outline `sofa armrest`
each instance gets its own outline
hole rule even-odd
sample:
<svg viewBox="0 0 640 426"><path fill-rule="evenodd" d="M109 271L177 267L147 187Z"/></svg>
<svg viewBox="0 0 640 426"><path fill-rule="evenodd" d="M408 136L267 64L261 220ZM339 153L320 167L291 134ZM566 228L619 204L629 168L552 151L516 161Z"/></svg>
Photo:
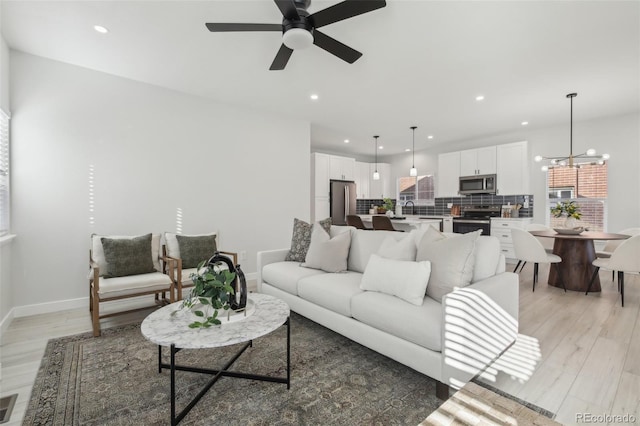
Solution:
<svg viewBox="0 0 640 426"><path fill-rule="evenodd" d="M519 284L518 275L508 272L504 272L480 281L466 287L457 289L444 297L442 303L442 382L458 389L484 369L516 341L518 330Z"/></svg>
<svg viewBox="0 0 640 426"><path fill-rule="evenodd" d="M284 261L289 250L288 248L284 249L281 249L265 251L259 251L257 254L257 292L260 293L261 291L262 279L261 275L263 267L269 264Z"/></svg>

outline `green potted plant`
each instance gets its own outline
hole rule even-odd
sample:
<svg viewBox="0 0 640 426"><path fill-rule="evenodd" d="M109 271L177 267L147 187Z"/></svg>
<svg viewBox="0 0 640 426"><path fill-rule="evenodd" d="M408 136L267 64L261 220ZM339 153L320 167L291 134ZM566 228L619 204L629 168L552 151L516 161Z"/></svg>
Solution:
<svg viewBox="0 0 640 426"><path fill-rule="evenodd" d="M193 313L199 319L188 325L191 328L208 328L214 325L220 325L221 321L218 318L218 309L227 310L231 308L230 304L235 293L232 285L236 278L236 273L222 268L220 263L206 265L207 261L202 261L197 268L197 272L190 275L194 285L188 297L183 300L179 310L184 309L190 309Z"/></svg>
<svg viewBox="0 0 640 426"><path fill-rule="evenodd" d="M555 207L551 208L551 213L556 217L566 217L565 227L569 228L573 228L577 225L577 220L581 219L580 206L574 201L563 201L557 203Z"/></svg>
<svg viewBox="0 0 640 426"><path fill-rule="evenodd" d="M394 204L392 200L389 198L383 198L383 208L388 212L393 212L394 208Z"/></svg>

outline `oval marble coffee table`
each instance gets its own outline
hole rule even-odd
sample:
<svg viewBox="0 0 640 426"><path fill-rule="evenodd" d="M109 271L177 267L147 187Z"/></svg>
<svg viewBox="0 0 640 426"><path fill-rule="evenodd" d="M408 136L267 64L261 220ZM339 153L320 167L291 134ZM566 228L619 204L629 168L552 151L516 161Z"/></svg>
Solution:
<svg viewBox="0 0 640 426"><path fill-rule="evenodd" d="M268 295L253 293L248 295L247 311L237 313L227 320L227 311L219 311L219 316L223 324L205 329L192 329L187 326L197 319L190 311L179 309L182 302L177 302L155 311L145 318L141 325L141 332L146 339L158 345L158 372L165 368L170 369L171 405L171 425L177 425L195 405L222 376L282 383L286 383L290 389L290 309L284 301ZM228 370L244 351L252 345L252 340L274 331L284 324L287 324L287 377L275 377L237 372ZM238 352L219 370L215 370L191 366L176 365L176 353L183 349L207 349L227 346L239 343L245 343ZM195 397L180 413L176 414L175 393L175 370L193 372L212 375L211 379ZM162 346L170 347L170 364L162 362Z"/></svg>

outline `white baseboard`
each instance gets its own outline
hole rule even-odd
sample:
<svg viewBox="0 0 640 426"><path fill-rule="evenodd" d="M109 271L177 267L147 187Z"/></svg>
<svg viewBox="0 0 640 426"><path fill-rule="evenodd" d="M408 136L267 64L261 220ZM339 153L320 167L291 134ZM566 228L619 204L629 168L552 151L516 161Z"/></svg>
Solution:
<svg viewBox="0 0 640 426"><path fill-rule="evenodd" d="M4 333L6 332L14 317L14 309L16 308L12 308L5 316L0 323L0 336L5 334ZM0 339L0 344L2 343Z"/></svg>

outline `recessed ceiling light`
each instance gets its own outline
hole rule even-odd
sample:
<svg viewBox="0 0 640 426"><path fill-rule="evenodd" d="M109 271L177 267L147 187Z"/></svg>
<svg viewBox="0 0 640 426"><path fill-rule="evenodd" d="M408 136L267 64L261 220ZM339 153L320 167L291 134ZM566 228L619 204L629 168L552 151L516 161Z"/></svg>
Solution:
<svg viewBox="0 0 640 426"><path fill-rule="evenodd" d="M405 152L409 152L412 150L410 148L406 148L405 151Z"/></svg>
<svg viewBox="0 0 640 426"><path fill-rule="evenodd" d="M350 142L349 139L345 139L344 142L345 143L349 143Z"/></svg>
<svg viewBox="0 0 640 426"><path fill-rule="evenodd" d="M311 100L318 100L319 96L316 94L311 94L310 97Z"/></svg>
<svg viewBox="0 0 640 426"><path fill-rule="evenodd" d="M382 146L377 147L381 150L385 147Z"/></svg>
<svg viewBox="0 0 640 426"><path fill-rule="evenodd" d="M475 97L476 101L480 101L484 100L485 96L484 98L484 95L479 95Z"/></svg>
<svg viewBox="0 0 640 426"><path fill-rule="evenodd" d="M99 25L95 25L94 28L94 30L102 34L105 34L109 32L109 31L106 27Z"/></svg>
<svg viewBox="0 0 640 426"><path fill-rule="evenodd" d="M524 121L522 122L521 123L522 126L526 126L530 123L528 121Z"/></svg>
<svg viewBox="0 0 640 426"><path fill-rule="evenodd" d="M432 139L435 137L432 135L428 135L427 137L428 139Z"/></svg>

